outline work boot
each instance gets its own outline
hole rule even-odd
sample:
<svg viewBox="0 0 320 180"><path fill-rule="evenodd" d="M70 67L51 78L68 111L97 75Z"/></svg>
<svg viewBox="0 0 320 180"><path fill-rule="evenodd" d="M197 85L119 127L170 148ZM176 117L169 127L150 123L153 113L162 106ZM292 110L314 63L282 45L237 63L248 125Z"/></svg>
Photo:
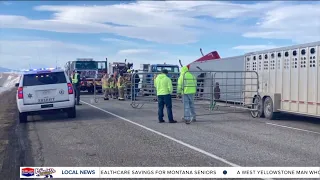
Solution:
<svg viewBox="0 0 320 180"><path fill-rule="evenodd" d="M182 115L181 120L185 122L190 120L186 119L185 119Z"/></svg>
<svg viewBox="0 0 320 180"><path fill-rule="evenodd" d="M104 98L104 100L109 100L108 96L107 98Z"/></svg>
<svg viewBox="0 0 320 180"><path fill-rule="evenodd" d="M76 105L83 105L81 103L77 103Z"/></svg>
<svg viewBox="0 0 320 180"><path fill-rule="evenodd" d="M178 122L174 120L170 120L172 121L169 121L169 123L176 123Z"/></svg>

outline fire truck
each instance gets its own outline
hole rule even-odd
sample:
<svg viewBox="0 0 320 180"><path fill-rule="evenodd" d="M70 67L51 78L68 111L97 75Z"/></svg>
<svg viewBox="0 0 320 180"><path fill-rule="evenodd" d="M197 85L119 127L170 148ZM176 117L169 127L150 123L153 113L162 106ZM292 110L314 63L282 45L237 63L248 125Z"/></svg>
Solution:
<svg viewBox="0 0 320 180"><path fill-rule="evenodd" d="M87 91L90 93L94 93L94 84L96 85L96 89L100 94L102 90L102 86L101 79L104 73L108 73L107 66L107 57L105 61L96 61L91 58L79 58L74 61L68 61L65 66L65 69L69 77L71 77L73 71L75 71L80 72L80 76L81 82L80 81L81 87L80 91Z"/></svg>
<svg viewBox="0 0 320 180"><path fill-rule="evenodd" d="M132 69L133 65L133 63L127 63L126 64L127 60L126 58L124 62L117 62L109 63L109 70L111 74L117 73L118 76L119 74L120 73L127 73L127 72L128 69Z"/></svg>

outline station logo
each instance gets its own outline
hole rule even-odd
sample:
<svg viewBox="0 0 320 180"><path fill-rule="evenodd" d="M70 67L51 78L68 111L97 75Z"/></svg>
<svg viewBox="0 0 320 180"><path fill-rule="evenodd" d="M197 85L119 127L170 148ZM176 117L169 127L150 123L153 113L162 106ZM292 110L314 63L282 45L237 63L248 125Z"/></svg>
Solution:
<svg viewBox="0 0 320 180"><path fill-rule="evenodd" d="M57 171L53 168L35 168L35 175L39 177L43 176L45 178L53 178L53 174Z"/></svg>
<svg viewBox="0 0 320 180"><path fill-rule="evenodd" d="M34 168L30 168L26 167L28 168L22 168L21 171L21 175L27 177L35 176L34 175L35 171Z"/></svg>

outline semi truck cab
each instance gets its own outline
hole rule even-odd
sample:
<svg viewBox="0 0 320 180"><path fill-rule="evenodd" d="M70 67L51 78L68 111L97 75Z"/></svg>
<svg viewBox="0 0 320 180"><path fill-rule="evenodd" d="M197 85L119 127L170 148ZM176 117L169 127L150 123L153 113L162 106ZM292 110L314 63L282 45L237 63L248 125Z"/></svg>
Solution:
<svg viewBox="0 0 320 180"><path fill-rule="evenodd" d="M148 72L146 73L148 74L144 75L142 83L143 91L144 95L148 96L150 94L154 94L153 80L154 78L155 73L162 73L160 72L164 69L167 69L169 73L167 77L171 78L173 85L174 93L176 92L177 80L178 79L180 70L178 65L167 64L165 63L163 64L142 64L141 66L141 70L142 68L143 72ZM150 74L147 73L150 72Z"/></svg>

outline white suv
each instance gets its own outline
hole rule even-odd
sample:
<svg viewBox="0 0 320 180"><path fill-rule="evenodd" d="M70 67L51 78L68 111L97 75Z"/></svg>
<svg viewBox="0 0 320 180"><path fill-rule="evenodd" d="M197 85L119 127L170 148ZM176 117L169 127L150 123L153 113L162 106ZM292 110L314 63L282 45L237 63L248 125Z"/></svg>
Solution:
<svg viewBox="0 0 320 180"><path fill-rule="evenodd" d="M18 88L17 93L17 104L19 111L19 119L21 123L27 122L27 116L35 114L43 113L54 110L59 110L67 112L69 118L76 118L75 97L73 88L69 78L64 71L59 69L48 68L44 69L26 72L21 77L19 83L15 84Z"/></svg>

